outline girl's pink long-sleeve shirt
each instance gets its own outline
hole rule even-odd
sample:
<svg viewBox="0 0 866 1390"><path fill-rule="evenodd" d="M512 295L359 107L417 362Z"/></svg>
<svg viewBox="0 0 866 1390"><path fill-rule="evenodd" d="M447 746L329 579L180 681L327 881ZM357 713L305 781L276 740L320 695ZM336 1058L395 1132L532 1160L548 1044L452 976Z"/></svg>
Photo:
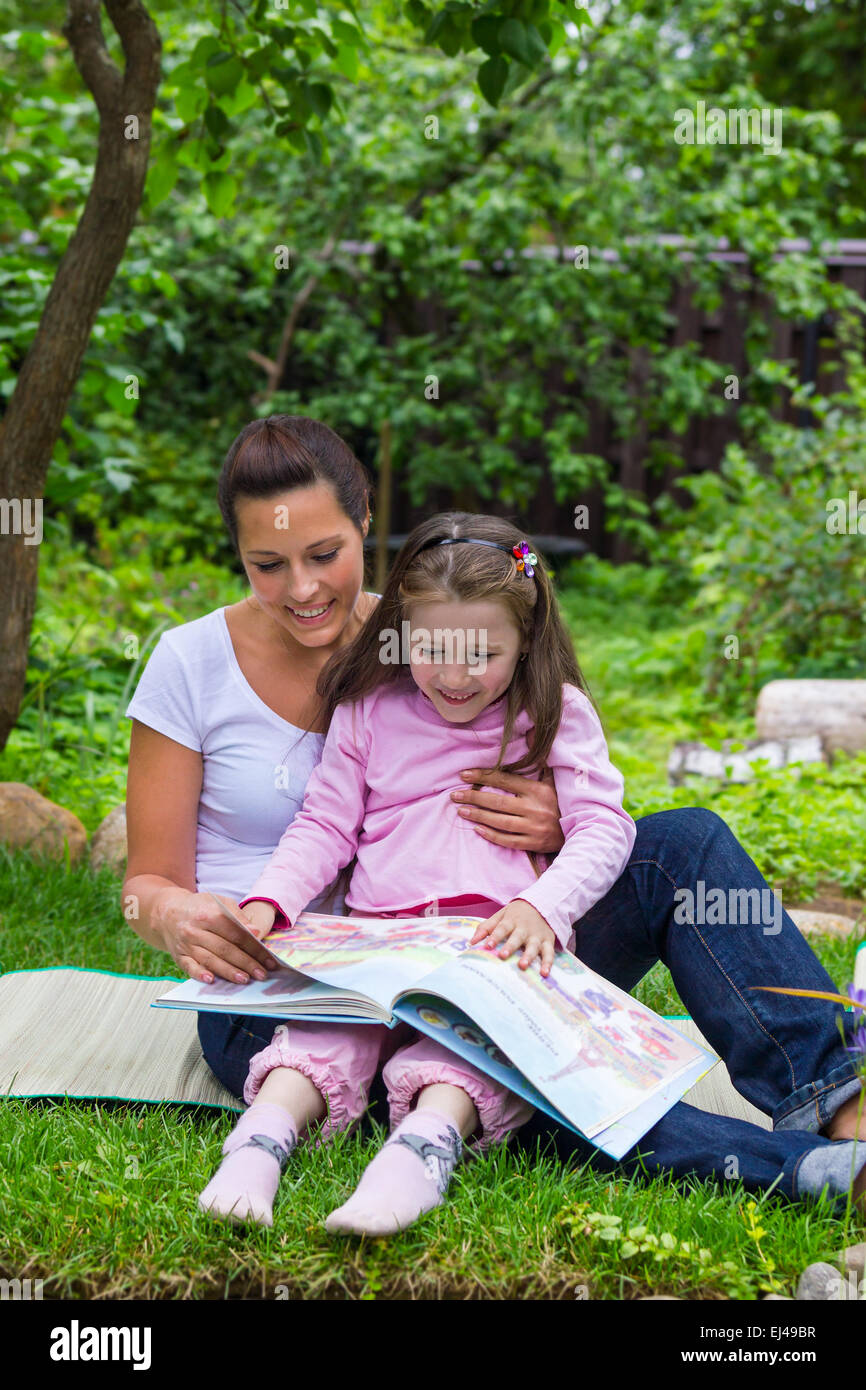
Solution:
<svg viewBox="0 0 866 1390"><path fill-rule="evenodd" d="M310 776L303 804L245 901L268 899L292 925L299 914L357 854L346 904L371 916L441 899L469 894L505 904L518 897L530 903L545 918L563 949L573 948L573 925L617 880L628 862L637 832L634 821L621 805L625 779L610 761L600 722L587 696L565 683L560 726L547 760L553 774L565 844L538 878L527 853L491 843L475 831L472 820L461 816L450 792L466 788L460 770L495 765L504 723L504 695L466 724L449 723L409 677L335 711L320 761ZM512 762L525 752L532 721L524 711L517 717L504 762Z"/></svg>

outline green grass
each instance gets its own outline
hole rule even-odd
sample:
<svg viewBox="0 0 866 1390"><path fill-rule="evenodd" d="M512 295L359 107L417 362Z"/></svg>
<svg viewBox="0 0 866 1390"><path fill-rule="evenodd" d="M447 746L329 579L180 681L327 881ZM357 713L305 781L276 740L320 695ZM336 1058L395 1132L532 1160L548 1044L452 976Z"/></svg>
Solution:
<svg viewBox="0 0 866 1390"><path fill-rule="evenodd" d="M218 1161L220 1146L232 1124L228 1117L185 1112L179 1107L6 1101L0 1112L0 1186L3 1195L2 1276L44 1279L44 1296L120 1298L476 1298L621 1299L659 1291L691 1298L755 1298L773 1287L788 1291L804 1266L841 1248L842 1229L823 1204L784 1208L771 1199L759 1207L766 1234L757 1245L748 1232L748 1200L737 1185L696 1184L683 1195L668 1181L607 1180L542 1154L492 1154L457 1169L447 1204L395 1238L354 1240L330 1236L323 1228L324 1215L346 1198L386 1131L378 1125L378 1140L338 1137L329 1145L297 1151L283 1177L272 1230L227 1227L197 1212L194 1201ZM593 1213L619 1218L624 1233L640 1225L660 1243L648 1252L624 1257Z"/></svg>
<svg viewBox="0 0 866 1390"><path fill-rule="evenodd" d="M346 1197L386 1134L383 1125L372 1120L371 1132L297 1150L282 1181L272 1231L223 1227L196 1211L195 1198L215 1168L235 1115L202 1107L8 1098L0 1108L0 1277L43 1278L45 1297L179 1298L466 1298L625 1299L652 1292L691 1298L758 1298L772 1289L790 1293L804 1265L828 1257L860 1236L856 1219L847 1230L827 1203L788 1205L772 1194L757 1204L765 1234L758 1243L749 1235L749 1197L739 1183L643 1181L594 1173L575 1159L564 1161L541 1149L490 1154L458 1168L447 1205L397 1237L358 1241L326 1234L323 1217ZM109 873L45 865L26 856L0 853L3 971L69 965L162 977L180 974L169 958L140 942L119 914L120 883ZM684 1012L666 970L657 964L635 992L659 1012ZM845 984L852 974L855 942L820 937L817 952L834 978Z"/></svg>
<svg viewBox="0 0 866 1390"><path fill-rule="evenodd" d="M272 1231L221 1226L196 1212L195 1199L214 1169L234 1116L202 1107L7 1099L0 1109L0 1277L43 1278L45 1297L231 1298L242 1297L623 1299L656 1292L691 1298L758 1298L771 1289L790 1294L803 1267L862 1237L862 1220L842 1221L826 1203L791 1205L771 1194L757 1198L762 1237L754 1237L749 1198L739 1183L640 1181L605 1176L538 1150L492 1154L457 1169L446 1206L390 1240L344 1240L324 1232L323 1217L346 1197L386 1132L374 1118L368 1132L297 1151L282 1181ZM787 906L829 881L853 897L866 897L866 754L825 767L768 772L747 787L667 786L665 764L675 739L751 736L754 728L709 706L700 692L701 628L645 592L646 574L630 567L615 571L588 564L585 583L564 593L563 604L583 668L601 709L614 763L626 774L626 807L635 817L674 806L705 805L722 814ZM51 680L51 653L63 650L79 616L80 587L104 582L88 571L66 586L49 571L40 591L39 648L48 658L45 700L31 708L0 759L0 779L24 780L81 815L90 830L122 798L126 724L116 718L128 669L108 656L98 630L80 650L80 664ZM138 940L120 913L120 884L109 872L42 864L0 852L0 970L66 965L161 977L181 975L173 960ZM168 598L187 582L179 570L154 604L142 562L135 602L128 611L113 590L111 615L116 631L148 632L164 616L181 622L230 599L230 581L210 572L202 589L186 591L179 611ZM841 987L851 981L857 940L813 938L816 954ZM634 992L660 1014L686 1012L660 963Z"/></svg>

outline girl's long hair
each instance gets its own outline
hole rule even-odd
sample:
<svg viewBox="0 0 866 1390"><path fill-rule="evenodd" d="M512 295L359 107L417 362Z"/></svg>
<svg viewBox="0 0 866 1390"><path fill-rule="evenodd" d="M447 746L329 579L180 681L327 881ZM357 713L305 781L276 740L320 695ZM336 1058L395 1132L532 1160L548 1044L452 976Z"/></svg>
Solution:
<svg viewBox="0 0 866 1390"><path fill-rule="evenodd" d="M526 660L519 660L507 692L503 733L496 768L506 772L542 770L562 719L562 683L573 684L593 700L577 662L571 640L561 618L542 554L529 540L537 559L532 578L519 570L511 548L527 538L509 521L484 515L456 511L437 514L415 528L404 543L388 575L383 595L352 644L334 654L320 673L316 689L323 702L323 727L326 732L338 704L356 701L384 685L394 684L410 675L408 664L382 660L389 644L399 643L410 605L436 601L474 602L494 599L504 603L527 649ZM525 709L534 722L525 754L510 764L503 763L516 718ZM505 551L486 544L431 545L434 541L465 536L506 546Z"/></svg>

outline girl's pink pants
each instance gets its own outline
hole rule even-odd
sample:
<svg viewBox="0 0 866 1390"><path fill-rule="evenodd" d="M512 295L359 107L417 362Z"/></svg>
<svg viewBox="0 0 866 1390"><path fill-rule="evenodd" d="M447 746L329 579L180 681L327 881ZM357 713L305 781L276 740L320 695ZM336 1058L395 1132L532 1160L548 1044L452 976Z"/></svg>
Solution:
<svg viewBox="0 0 866 1390"><path fill-rule="evenodd" d="M308 1077L322 1094L328 1112L315 1142L320 1145L336 1132L354 1128L368 1106L368 1089L381 1064L388 1095L391 1132L410 1111L418 1091L427 1084L443 1082L462 1088L473 1100L480 1119L480 1132L468 1142L467 1149L479 1153L507 1138L534 1114L533 1106L466 1061L403 1022L392 1029L378 1024L285 1023L278 1024L270 1044L252 1057L243 1099L251 1105L268 1073L276 1067L293 1068ZM449 910L486 919L502 906L486 900L465 900L439 901L437 915L447 915ZM392 913L377 912L376 916L393 917L423 915L425 905Z"/></svg>

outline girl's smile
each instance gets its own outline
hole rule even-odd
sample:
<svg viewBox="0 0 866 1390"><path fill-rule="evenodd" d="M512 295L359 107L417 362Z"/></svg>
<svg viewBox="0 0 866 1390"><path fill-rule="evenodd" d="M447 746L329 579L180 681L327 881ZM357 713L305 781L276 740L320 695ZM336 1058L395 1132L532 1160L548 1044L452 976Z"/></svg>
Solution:
<svg viewBox="0 0 866 1390"><path fill-rule="evenodd" d="M456 695L446 693L443 689L438 692L447 702L456 705L464 704L474 697L478 692L473 692L469 694Z"/></svg>

